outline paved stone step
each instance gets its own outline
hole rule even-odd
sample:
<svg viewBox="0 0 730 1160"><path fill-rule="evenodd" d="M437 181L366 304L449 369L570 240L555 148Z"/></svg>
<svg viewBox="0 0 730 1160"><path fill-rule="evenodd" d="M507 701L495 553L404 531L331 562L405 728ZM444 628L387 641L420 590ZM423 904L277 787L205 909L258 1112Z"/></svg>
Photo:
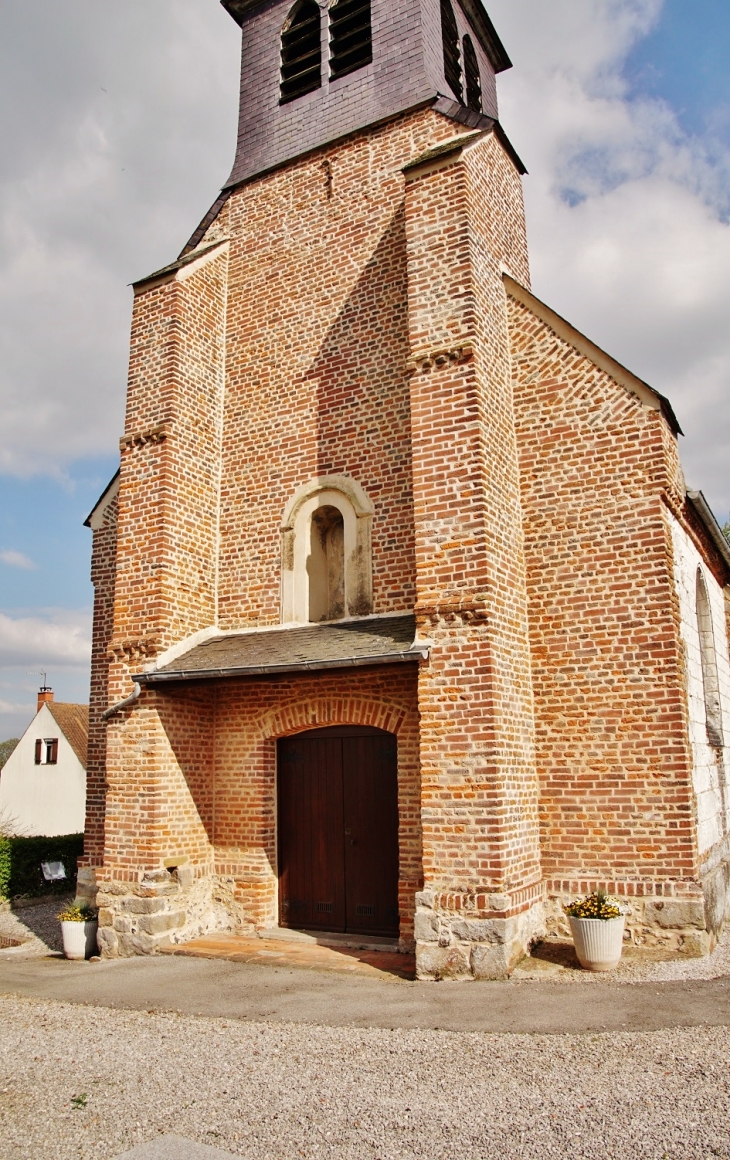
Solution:
<svg viewBox="0 0 730 1160"><path fill-rule="evenodd" d="M138 1146L118 1157L117 1160L225 1160L229 1158L235 1160L234 1154L196 1143L175 1135L168 1135L151 1142Z"/></svg>

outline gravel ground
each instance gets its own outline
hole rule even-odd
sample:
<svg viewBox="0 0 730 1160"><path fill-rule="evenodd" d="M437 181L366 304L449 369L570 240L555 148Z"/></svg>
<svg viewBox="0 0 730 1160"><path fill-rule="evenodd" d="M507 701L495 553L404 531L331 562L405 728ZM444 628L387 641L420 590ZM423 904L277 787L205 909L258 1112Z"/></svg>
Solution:
<svg viewBox="0 0 730 1160"><path fill-rule="evenodd" d="M245 1022L153 1013L124 1012L5 997L0 998L0 1154L4 1160L106 1160L159 1135L173 1133L255 1160L412 1160L563 1158L567 1156L600 1160L691 1160L730 1156L730 1028L713 1028L585 1036L529 1036L370 1030Z"/></svg>

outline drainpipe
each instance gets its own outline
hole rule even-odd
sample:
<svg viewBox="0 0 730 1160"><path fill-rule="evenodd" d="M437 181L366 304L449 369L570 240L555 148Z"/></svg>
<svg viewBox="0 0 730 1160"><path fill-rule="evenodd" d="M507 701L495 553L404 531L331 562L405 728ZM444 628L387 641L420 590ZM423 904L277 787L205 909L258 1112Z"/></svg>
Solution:
<svg viewBox="0 0 730 1160"><path fill-rule="evenodd" d="M138 682L135 682L133 692L123 700L116 704L108 708L102 712L102 717L105 721L109 719L137 700L140 696L142 691L141 686Z"/></svg>

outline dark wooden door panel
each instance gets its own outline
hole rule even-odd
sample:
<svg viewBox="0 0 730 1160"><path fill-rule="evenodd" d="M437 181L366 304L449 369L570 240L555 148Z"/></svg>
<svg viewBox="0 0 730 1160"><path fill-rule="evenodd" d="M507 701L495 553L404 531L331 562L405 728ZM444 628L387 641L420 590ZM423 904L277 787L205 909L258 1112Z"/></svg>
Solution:
<svg viewBox="0 0 730 1160"><path fill-rule="evenodd" d="M280 925L284 926L388 935L399 933L397 901L398 865L397 755L396 738L379 730L346 727L319 730L280 741L278 751Z"/></svg>
<svg viewBox="0 0 730 1160"><path fill-rule="evenodd" d="M345 900L343 862L342 803L342 746L338 739L309 740L298 736L279 745L279 839L280 925L337 931L345 929Z"/></svg>
<svg viewBox="0 0 730 1160"><path fill-rule="evenodd" d="M343 757L346 907L347 931L389 935L398 934L398 817L395 737L385 734L379 737L354 737L343 740Z"/></svg>

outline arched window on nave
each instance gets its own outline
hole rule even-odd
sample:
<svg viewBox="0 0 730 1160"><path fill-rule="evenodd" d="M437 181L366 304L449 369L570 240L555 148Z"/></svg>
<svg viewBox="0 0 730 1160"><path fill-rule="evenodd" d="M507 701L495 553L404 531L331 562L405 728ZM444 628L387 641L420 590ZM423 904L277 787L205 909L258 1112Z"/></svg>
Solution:
<svg viewBox="0 0 730 1160"><path fill-rule="evenodd" d="M724 745L719 682L711 608L706 582L702 570L698 568L696 582L696 608L699 636L707 735L709 744L716 748L720 748Z"/></svg>

